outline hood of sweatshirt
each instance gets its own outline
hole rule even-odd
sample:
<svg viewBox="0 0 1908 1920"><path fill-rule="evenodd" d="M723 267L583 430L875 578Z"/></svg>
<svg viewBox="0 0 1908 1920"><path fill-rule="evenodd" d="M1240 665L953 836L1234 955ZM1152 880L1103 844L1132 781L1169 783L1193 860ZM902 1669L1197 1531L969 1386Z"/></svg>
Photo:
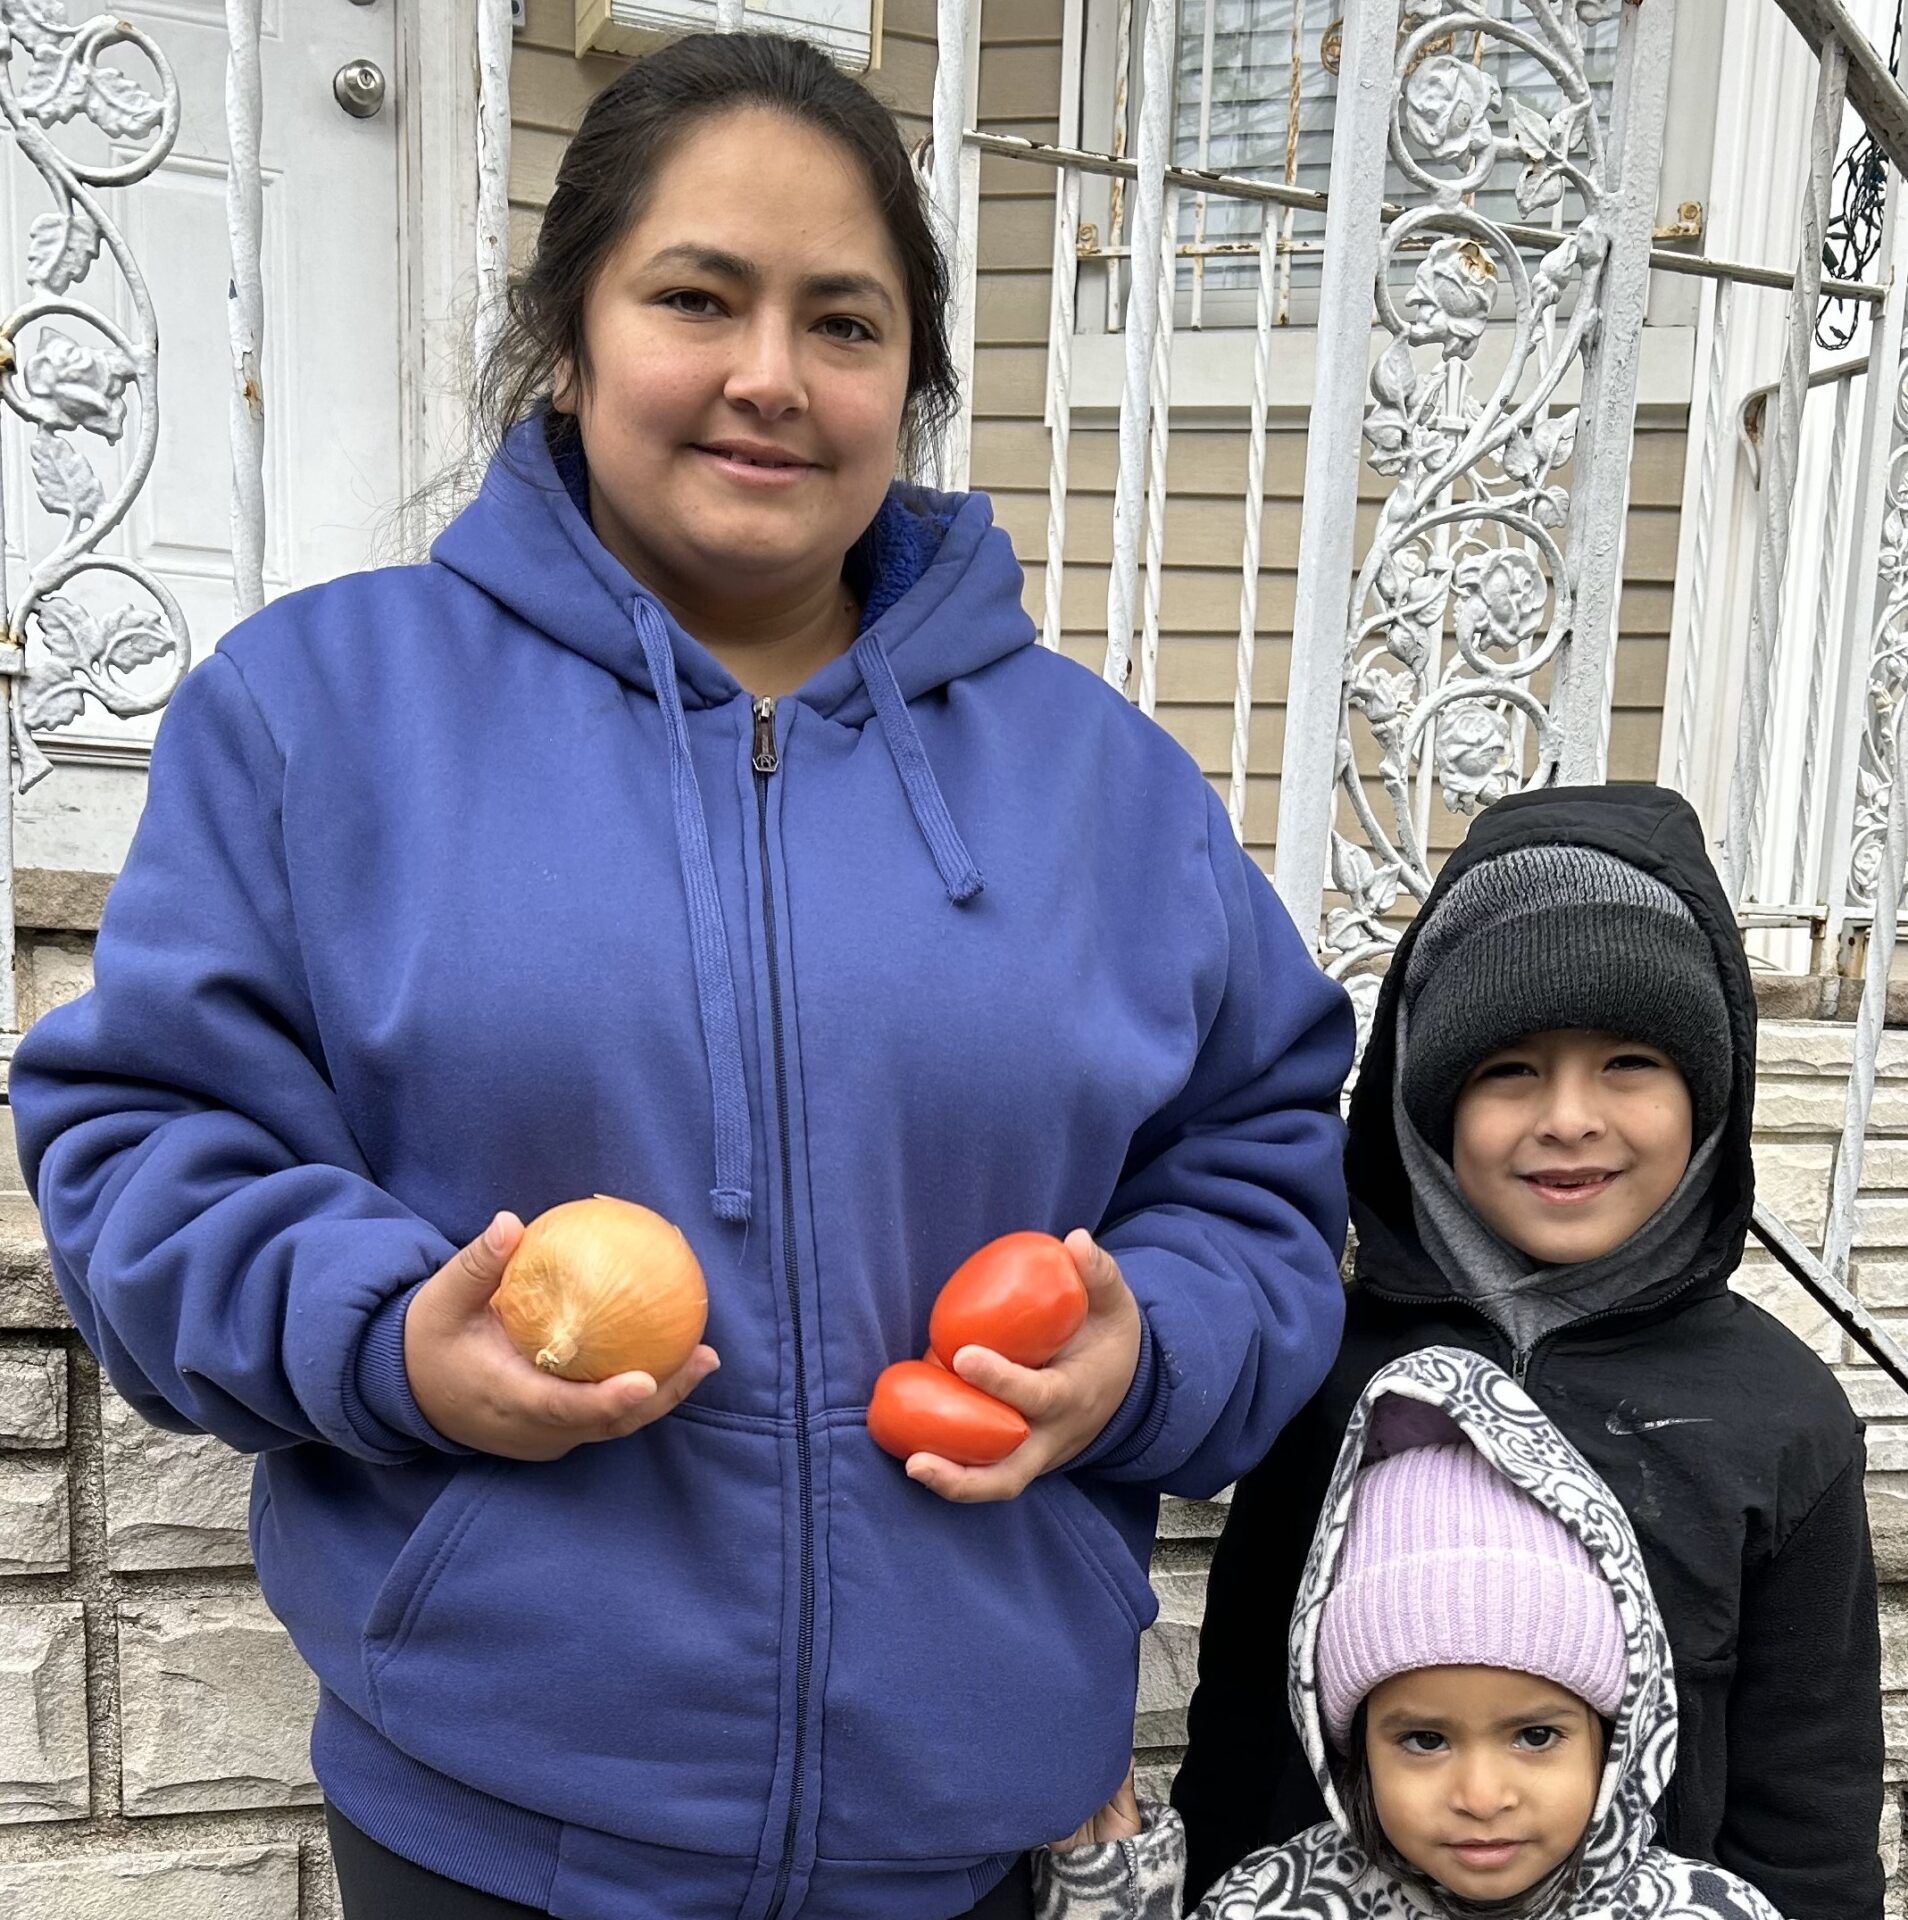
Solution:
<svg viewBox="0 0 1908 1920"><path fill-rule="evenodd" d="M1605 1761L1571 1910L1594 1911L1612 1905L1648 1849L1654 1825L1650 1812L1675 1770L1677 1720L1670 1648L1630 1521L1616 1497L1522 1390L1491 1362L1466 1350L1431 1347L1392 1362L1369 1381L1350 1420L1318 1525L1291 1623L1289 1697L1293 1718L1332 1820L1348 1841L1350 1831L1332 1772L1317 1683L1318 1640L1326 1602L1334 1586L1359 1472L1366 1464L1414 1446L1464 1440L1505 1478L1555 1515L1586 1547L1614 1591L1625 1638L1628 1680ZM1462 1909L1426 1881L1414 1890L1428 1912Z"/></svg>
<svg viewBox="0 0 1908 1920"><path fill-rule="evenodd" d="M480 587L539 633L656 698L664 679L676 685L685 709L724 705L742 692L738 681L640 586L597 537L557 467L539 417L513 428L474 500L436 540L430 557ZM789 697L840 723L860 726L879 717L866 669L879 651L901 696L910 701L1035 643L1035 631L1021 604L1021 570L984 494L944 495L897 484L889 499L945 528L938 550L908 590L862 635L877 634L879 646L850 650ZM665 647L660 654L644 637L652 618ZM959 619L944 617L957 602Z"/></svg>
<svg viewBox="0 0 1908 1920"><path fill-rule="evenodd" d="M1756 1011L1749 969L1726 897L1709 858L1697 815L1679 795L1654 787L1554 788L1507 798L1478 817L1462 846L1453 853L1401 941L1381 986L1358 1082L1350 1103L1347 1174L1357 1239L1356 1272L1360 1284L1388 1298L1472 1298L1465 1273L1450 1274L1451 1249L1428 1247L1413 1192L1426 1187L1428 1148L1402 1139L1397 1087L1405 1034L1401 991L1417 933L1462 873L1517 849L1537 845L1581 845L1613 855L1671 887L1688 907L1714 952L1730 1024L1731 1088L1722 1123L1708 1141L1696 1143L1692 1172L1704 1191L1677 1190L1661 1219L1645 1224L1625 1247L1566 1276L1568 1295L1587 1311L1640 1311L1700 1291L1720 1291L1740 1262L1754 1194L1751 1140L1755 1075ZM1434 1202L1448 1213L1456 1188L1446 1177Z"/></svg>
<svg viewBox="0 0 1908 1920"><path fill-rule="evenodd" d="M715 866L685 713L744 698L742 686L599 541L555 459L540 415L514 427L475 499L434 544L431 559L483 590L537 634L582 656L659 705L667 739L676 849L691 926L697 998L714 1115L712 1209L720 1220L750 1218L754 1187L737 993L724 942ZM880 731L923 844L953 908L967 905L986 884L960 834L908 710L908 701L929 695L1034 643L1033 627L1021 604L1021 569L985 495L947 496L896 486L876 524L907 517L917 530L940 530L938 550L849 648L789 697L839 725ZM758 702L758 738L774 753L773 705L765 720Z"/></svg>

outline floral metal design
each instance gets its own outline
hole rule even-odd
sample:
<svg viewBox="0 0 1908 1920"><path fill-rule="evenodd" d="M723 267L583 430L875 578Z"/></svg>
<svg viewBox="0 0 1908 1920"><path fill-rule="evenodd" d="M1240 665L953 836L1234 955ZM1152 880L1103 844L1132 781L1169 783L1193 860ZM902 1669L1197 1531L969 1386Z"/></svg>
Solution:
<svg viewBox="0 0 1908 1920"><path fill-rule="evenodd" d="M72 25L60 0L0 0L0 107L19 151L43 177L54 203L29 229L24 272L33 292L0 323L0 401L32 431L29 466L40 505L66 523L51 551L31 563L24 591L10 609L0 647L0 674L25 677L23 695L8 702L15 781L24 790L51 769L35 736L74 725L92 704L122 720L155 711L170 697L190 659L185 619L172 594L147 568L98 550L122 520L151 470L157 439L157 332L150 290L97 190L130 185L153 173L172 149L179 126L179 94L168 64L148 35L110 14ZM80 118L132 156L102 165L77 161L55 146L49 131ZM105 252L125 282L134 324L124 329L101 305L74 294ZM122 575L140 595L105 615L63 590L86 573ZM131 456L110 492L87 454L84 434L117 445L130 426L136 435ZM143 54L159 80L158 92L102 59L123 44Z"/></svg>
<svg viewBox="0 0 1908 1920"><path fill-rule="evenodd" d="M1356 816L1361 842L1334 834L1331 880L1346 903L1326 916L1326 962L1342 978L1389 953L1398 931L1385 920L1403 890L1422 898L1432 883L1424 816L1434 787L1445 808L1468 813L1545 774L1555 755L1552 718L1531 682L1558 657L1571 632L1576 570L1562 540L1571 500L1558 476L1572 455L1578 416L1551 404L1566 375L1595 352L1609 220L1604 122L1586 70L1586 31L1615 17L1619 0L1520 0L1512 18L1499 18L1464 0L1407 0L1395 67L1390 137L1392 165L1422 197L1389 224L1374 288L1379 320L1392 339L1372 371L1364 432L1370 466L1393 481L1355 587L1336 777ZM1477 197L1504 161L1521 164L1514 197L1526 220L1548 214L1573 193L1580 210L1540 258L1476 208ZM1540 65L1550 84L1543 105L1506 93L1478 55L1490 43ZM1493 319L1510 321L1509 359L1489 387L1473 373L1474 356ZM1354 757L1354 716L1375 751Z"/></svg>
<svg viewBox="0 0 1908 1920"><path fill-rule="evenodd" d="M1825 267L1832 276L1852 282L1863 278L1880 253L1887 196L1886 158L1872 131L1865 126L1835 169L1841 205L1830 221L1825 241ZM1815 339L1822 346L1838 351L1851 345L1866 317L1863 303L1850 297L1831 293L1823 295L1817 319ZM1888 65L1891 75L1901 73L1902 18L1896 13Z"/></svg>
<svg viewBox="0 0 1908 1920"><path fill-rule="evenodd" d="M1897 368L1893 405L1894 443L1889 464L1879 568L1880 592L1856 770L1855 814L1850 844L1847 904L1858 910L1873 909L1885 850L1891 789L1898 774L1897 750L1904 698L1908 698L1908 358Z"/></svg>

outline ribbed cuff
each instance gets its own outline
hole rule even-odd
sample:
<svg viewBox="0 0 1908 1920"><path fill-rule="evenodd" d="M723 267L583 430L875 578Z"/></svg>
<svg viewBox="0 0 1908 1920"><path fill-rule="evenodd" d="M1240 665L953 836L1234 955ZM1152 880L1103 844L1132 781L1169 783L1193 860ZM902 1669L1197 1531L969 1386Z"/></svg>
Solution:
<svg viewBox="0 0 1908 1920"><path fill-rule="evenodd" d="M1166 1420L1167 1400L1155 1340L1143 1305L1139 1308L1141 1327L1140 1348L1133 1380L1119 1408L1094 1440L1065 1467L1070 1473L1121 1467L1140 1457L1157 1437Z"/></svg>
<svg viewBox="0 0 1908 1920"><path fill-rule="evenodd" d="M379 1427L439 1451L462 1455L474 1451L446 1438L432 1426L415 1403L404 1360L404 1325L410 1304L424 1282L420 1281L385 1302L367 1322L354 1367L346 1380L345 1415L368 1441L384 1444L387 1436L374 1431Z"/></svg>

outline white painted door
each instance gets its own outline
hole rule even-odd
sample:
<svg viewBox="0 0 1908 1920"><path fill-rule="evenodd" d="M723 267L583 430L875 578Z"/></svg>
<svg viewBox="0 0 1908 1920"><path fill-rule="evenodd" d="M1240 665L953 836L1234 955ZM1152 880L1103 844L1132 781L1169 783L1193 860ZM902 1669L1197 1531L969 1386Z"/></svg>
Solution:
<svg viewBox="0 0 1908 1920"><path fill-rule="evenodd" d="M394 92L394 0L263 0L261 16L266 545L266 597L367 564L399 497L399 102ZM180 131L169 159L143 182L99 191L148 286L159 329L158 438L153 468L127 519L100 550L148 567L176 599L189 627L191 656L202 659L233 621L229 396L226 71L228 47L223 0L154 0L118 11L153 39L174 72L181 100ZM20 865L117 870L144 795L143 766L158 716L115 719L91 699L70 723L39 734L55 769L20 801L16 840ZM10 608L31 562L57 545L67 523L42 506L31 464L33 429L10 412L0 420ZM56 204L39 172L9 137L0 205L0 268L10 309L34 292L24 273L34 220ZM71 436L110 498L139 440L137 395L127 389L125 428L116 444L89 432ZM145 142L109 138L84 112L49 130L60 149L91 164L132 157ZM134 301L108 250L70 292L132 329ZM97 622L150 600L122 576L96 572L65 589ZM378 69L387 91L377 114L354 119L333 94L339 68L366 61ZM136 47L119 45L100 58L151 97L159 77ZM4 11L59 22L62 0L7 0ZM103 340L75 316L45 320L89 350ZM16 38L10 78L17 94L30 86L29 59ZM89 0L70 0L76 26L91 12Z"/></svg>

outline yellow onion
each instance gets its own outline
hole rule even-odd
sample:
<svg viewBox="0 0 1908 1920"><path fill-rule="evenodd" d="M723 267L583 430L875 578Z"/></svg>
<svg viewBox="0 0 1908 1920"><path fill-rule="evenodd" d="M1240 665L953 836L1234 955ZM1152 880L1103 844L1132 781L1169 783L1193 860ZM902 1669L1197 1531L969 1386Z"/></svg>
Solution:
<svg viewBox="0 0 1908 1920"><path fill-rule="evenodd" d="M707 1295L700 1265L681 1232L660 1214L621 1199L599 1195L558 1205L530 1222L491 1302L517 1349L540 1368L572 1380L595 1381L635 1369L665 1380L685 1363L706 1330Z"/></svg>

